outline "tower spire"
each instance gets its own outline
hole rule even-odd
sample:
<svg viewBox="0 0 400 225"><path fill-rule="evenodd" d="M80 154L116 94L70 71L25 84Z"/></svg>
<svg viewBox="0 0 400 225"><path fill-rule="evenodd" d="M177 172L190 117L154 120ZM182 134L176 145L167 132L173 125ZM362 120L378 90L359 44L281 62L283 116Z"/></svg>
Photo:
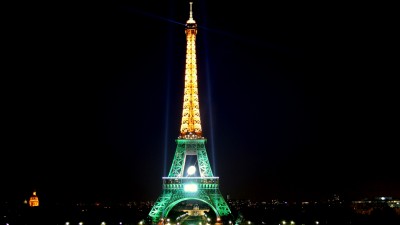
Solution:
<svg viewBox="0 0 400 225"><path fill-rule="evenodd" d="M190 2L190 8L189 19L187 20L185 29L187 44L186 53L185 76L184 92L183 107L180 134L179 138L184 138L191 139L202 138L202 133L200 113L200 109L198 93L197 73L196 50L196 45L195 45L197 30L197 24L193 18L193 14L192 7L193 2Z"/></svg>
<svg viewBox="0 0 400 225"><path fill-rule="evenodd" d="M193 2L188 3L190 4L190 8L189 19L188 18L187 23L196 23L194 19L193 20L193 15L192 8Z"/></svg>

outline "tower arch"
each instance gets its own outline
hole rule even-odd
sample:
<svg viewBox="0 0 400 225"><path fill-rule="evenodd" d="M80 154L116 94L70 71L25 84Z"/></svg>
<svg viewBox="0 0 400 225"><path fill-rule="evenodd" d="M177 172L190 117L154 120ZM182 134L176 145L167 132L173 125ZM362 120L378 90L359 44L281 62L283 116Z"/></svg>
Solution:
<svg viewBox="0 0 400 225"><path fill-rule="evenodd" d="M168 217L169 214L172 209L177 205L182 202L190 200L195 200L200 201L204 203L209 206L214 213L215 213L216 217L220 217L218 213L218 210L211 204L204 199L203 199L196 197L189 197L185 198L181 198L176 200L175 202L171 202L168 206L166 206L163 214L164 214L163 218Z"/></svg>

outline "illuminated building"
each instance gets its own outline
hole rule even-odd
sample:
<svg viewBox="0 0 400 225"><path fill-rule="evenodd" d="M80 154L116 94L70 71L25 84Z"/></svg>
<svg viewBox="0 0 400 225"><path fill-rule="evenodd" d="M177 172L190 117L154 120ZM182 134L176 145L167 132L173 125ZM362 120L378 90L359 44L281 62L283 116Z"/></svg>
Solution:
<svg viewBox="0 0 400 225"><path fill-rule="evenodd" d="M216 215L218 221L225 216L231 215L231 211L227 203L221 194L219 188L219 177L215 177L211 168L206 149L206 143L207 139L202 136L202 128L201 124L197 74L196 47L197 24L193 18L192 7L192 2L190 2L190 11L189 18L186 23L185 30L187 45L186 52L185 76L182 117L179 136L176 140L177 145L173 161L168 176L163 178L162 193L156 201L148 215L155 224L163 220L175 205L183 201L190 200L197 200L206 203Z"/></svg>
<svg viewBox="0 0 400 225"><path fill-rule="evenodd" d="M39 206L39 200L37 194L36 196L36 192L35 190L29 200L29 206L31 207L35 207Z"/></svg>

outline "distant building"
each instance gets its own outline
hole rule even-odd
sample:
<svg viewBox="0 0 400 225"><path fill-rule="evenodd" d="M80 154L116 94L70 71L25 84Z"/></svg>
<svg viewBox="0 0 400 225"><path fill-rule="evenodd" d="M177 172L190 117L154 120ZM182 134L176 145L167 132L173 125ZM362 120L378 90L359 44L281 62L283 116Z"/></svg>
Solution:
<svg viewBox="0 0 400 225"><path fill-rule="evenodd" d="M352 201L352 206L353 210L360 214L364 214L369 215L373 212L374 209L382 209L389 208L393 209L396 213L400 215L400 200L396 199L394 199L391 197L386 197L380 196L382 197L376 197L373 199L368 199L357 201Z"/></svg>
<svg viewBox="0 0 400 225"><path fill-rule="evenodd" d="M36 196L36 192L35 190L29 200L29 206L31 207L35 207L39 206L39 200L37 194Z"/></svg>
<svg viewBox="0 0 400 225"><path fill-rule="evenodd" d="M210 208L200 209L199 205L195 205L194 204L193 209L186 209L182 211L187 213L187 215L192 216L201 216L205 215L205 212L209 212Z"/></svg>

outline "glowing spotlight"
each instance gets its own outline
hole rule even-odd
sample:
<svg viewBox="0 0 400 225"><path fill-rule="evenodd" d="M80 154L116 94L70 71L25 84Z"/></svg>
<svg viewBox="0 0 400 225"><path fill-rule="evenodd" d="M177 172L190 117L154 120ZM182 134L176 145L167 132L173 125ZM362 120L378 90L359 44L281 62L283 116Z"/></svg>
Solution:
<svg viewBox="0 0 400 225"><path fill-rule="evenodd" d="M188 175L193 175L196 171L196 170L195 166L190 166L187 170Z"/></svg>
<svg viewBox="0 0 400 225"><path fill-rule="evenodd" d="M187 192L197 192L198 188L197 184L185 184L184 187L184 191Z"/></svg>

